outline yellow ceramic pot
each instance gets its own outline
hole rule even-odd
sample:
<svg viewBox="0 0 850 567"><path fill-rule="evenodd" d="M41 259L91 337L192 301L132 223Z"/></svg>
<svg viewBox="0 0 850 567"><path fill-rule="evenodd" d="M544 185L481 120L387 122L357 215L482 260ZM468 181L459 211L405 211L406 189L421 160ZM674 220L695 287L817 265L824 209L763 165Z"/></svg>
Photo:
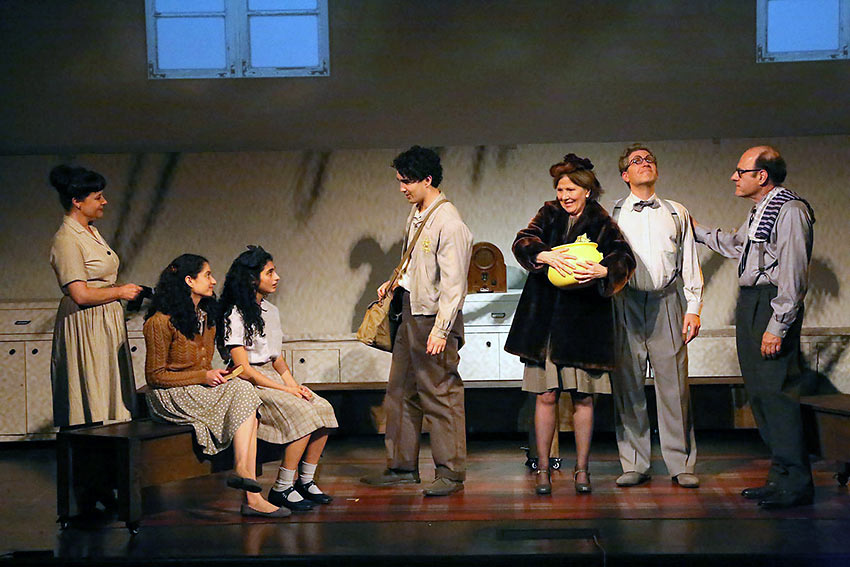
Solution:
<svg viewBox="0 0 850 567"><path fill-rule="evenodd" d="M588 261L599 262L603 259L603 255L597 248L597 243L590 241L585 235L581 235L574 243L562 245L552 248L553 251L566 251L572 255L577 257L577 261ZM557 287L564 288L577 285L577 280L570 274L563 276L558 271L551 267L549 267L547 276L550 282Z"/></svg>

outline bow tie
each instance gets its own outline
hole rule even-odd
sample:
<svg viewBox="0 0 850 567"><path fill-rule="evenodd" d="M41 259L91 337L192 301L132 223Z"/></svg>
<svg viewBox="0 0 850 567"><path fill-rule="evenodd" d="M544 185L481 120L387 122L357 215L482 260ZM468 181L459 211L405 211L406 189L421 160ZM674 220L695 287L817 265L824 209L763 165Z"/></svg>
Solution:
<svg viewBox="0 0 850 567"><path fill-rule="evenodd" d="M641 200L633 204L633 210L637 212L641 212L645 207L654 208L652 209L659 208L660 205L657 200L653 200L649 201Z"/></svg>

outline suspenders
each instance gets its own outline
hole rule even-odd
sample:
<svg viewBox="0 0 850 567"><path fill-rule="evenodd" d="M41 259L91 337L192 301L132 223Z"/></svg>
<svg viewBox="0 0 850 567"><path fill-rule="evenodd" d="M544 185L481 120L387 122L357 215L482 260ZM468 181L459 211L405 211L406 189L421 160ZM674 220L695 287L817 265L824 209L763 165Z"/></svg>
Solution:
<svg viewBox="0 0 850 567"><path fill-rule="evenodd" d="M676 229L676 240L677 244L676 255L676 270L670 281L672 283L682 274L683 258L682 252L684 231L683 226L683 221L671 203L664 199L658 198L658 201L666 208L673 218ZM625 198L620 198L614 205L611 215L613 220L617 223Z"/></svg>

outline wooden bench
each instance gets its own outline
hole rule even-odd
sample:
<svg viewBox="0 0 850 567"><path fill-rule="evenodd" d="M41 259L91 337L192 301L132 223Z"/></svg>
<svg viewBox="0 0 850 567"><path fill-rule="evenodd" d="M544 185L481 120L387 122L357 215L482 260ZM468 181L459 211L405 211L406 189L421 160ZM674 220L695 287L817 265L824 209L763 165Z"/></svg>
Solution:
<svg viewBox="0 0 850 567"><path fill-rule="evenodd" d="M846 486L850 475L850 394L837 393L824 395L802 397L800 401L803 411L807 432L816 433L816 439L811 439L815 444L816 452L826 459L838 461L840 465L839 469L835 476L841 486Z"/></svg>
<svg viewBox="0 0 850 567"><path fill-rule="evenodd" d="M117 489L117 511L119 520L123 520L132 534L137 533L142 512L141 491L144 487L196 477L231 469L233 461L231 448L210 458L203 454L193 438L193 427L186 425L165 424L147 418L123 423L88 427L57 433L57 499L58 521L63 529L68 525L71 515L71 492L73 486L91 487L90 479L102 484L93 488ZM82 477L74 479L74 473Z"/></svg>

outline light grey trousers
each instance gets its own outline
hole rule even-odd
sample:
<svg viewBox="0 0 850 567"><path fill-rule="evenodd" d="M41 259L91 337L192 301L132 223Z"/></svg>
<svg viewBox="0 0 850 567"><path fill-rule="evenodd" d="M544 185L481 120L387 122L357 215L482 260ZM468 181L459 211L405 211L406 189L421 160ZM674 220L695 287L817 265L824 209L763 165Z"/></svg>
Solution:
<svg viewBox="0 0 850 567"><path fill-rule="evenodd" d="M648 472L650 468L651 447L650 426L645 390L645 379L648 361L654 371L654 375L660 443L663 458L670 475L675 476L681 473L693 473L697 455L687 376L687 349L681 333L684 313L680 292L674 284L661 292L643 292L626 287L615 299L615 309L617 320L617 368L611 374L612 390L615 407L615 428L621 464L624 471Z"/></svg>

